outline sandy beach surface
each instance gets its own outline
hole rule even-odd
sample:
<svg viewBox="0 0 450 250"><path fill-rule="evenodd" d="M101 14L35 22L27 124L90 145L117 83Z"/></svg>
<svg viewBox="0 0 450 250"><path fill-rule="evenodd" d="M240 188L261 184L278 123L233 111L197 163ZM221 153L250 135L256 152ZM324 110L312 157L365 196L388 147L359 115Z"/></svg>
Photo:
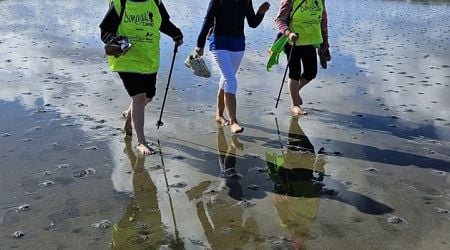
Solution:
<svg viewBox="0 0 450 250"><path fill-rule="evenodd" d="M166 35L161 38L161 67L158 75L157 98L146 108L145 134L159 154L141 157L135 150L136 137L125 137L121 130L123 122L121 113L129 103L129 98L117 75L109 71L104 54L98 26L108 6L107 0L50 0L46 1L0 0L0 142L0 249L354 249L450 249L450 1L345 0L327 1L332 59L327 70L319 69L318 77L300 92L309 115L293 119L289 113L289 96L285 85L278 109L274 107L286 63L285 56L272 72L266 72L267 51L276 33L274 22L279 2L273 0L264 20L258 29L246 28L246 53L239 70L238 117L245 128L244 134L233 136L228 127L220 127L214 122L215 96L220 75L209 53L204 57L212 72L212 78L197 78L182 62L193 51L208 1L164 1L173 22L182 29L185 39L177 55L163 118L164 126L156 128L173 52L173 42ZM256 7L264 1L253 1Z"/></svg>

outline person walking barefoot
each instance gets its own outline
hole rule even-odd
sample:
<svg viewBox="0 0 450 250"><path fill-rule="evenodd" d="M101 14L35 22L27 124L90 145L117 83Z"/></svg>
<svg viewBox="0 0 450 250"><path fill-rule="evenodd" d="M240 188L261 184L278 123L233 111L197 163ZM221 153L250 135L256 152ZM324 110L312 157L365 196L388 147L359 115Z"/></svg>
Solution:
<svg viewBox="0 0 450 250"><path fill-rule="evenodd" d="M159 46L160 32L169 35L174 41L177 47L183 43L183 36L181 31L170 21L168 13L162 2L158 0L112 0L109 9L100 25L102 41L107 45L114 44L121 45L125 43L129 43L126 51L121 51L121 46L118 54L108 56L108 60L111 70L118 73L123 82L125 88L131 98L131 102L128 108L122 114L125 119L124 128L124 132L128 135L132 134L133 126L136 133L137 139L137 150L144 155L150 155L156 152L149 146L144 134L145 106L152 101L156 91L156 78L160 60L160 50ZM141 20L135 22L129 20Z"/></svg>
<svg viewBox="0 0 450 250"><path fill-rule="evenodd" d="M291 57L288 65L289 69L289 75L288 84L290 93L291 105L290 111L293 116L306 115L307 113L303 107L303 101L299 94L300 90L316 77L317 73L317 56L316 48L320 47L325 50L329 49L328 39L327 16L325 5L325 0L314 1L300 0L281 0L278 15L276 19L276 24L279 31L289 39L290 43L286 44L285 49L286 55L290 55L291 48L292 50ZM303 65L303 74L301 71Z"/></svg>
<svg viewBox="0 0 450 250"><path fill-rule="evenodd" d="M239 123L236 117L237 103L236 99L237 85L236 74L243 57L245 48L244 19L247 19L248 25L252 28L256 28L262 21L266 12L270 6L269 2L265 2L260 5L256 15L251 0L210 0L206 15L200 32L197 41L197 46L195 50L198 56L203 56L207 38L208 38L210 50L219 69L221 74L221 78L219 84L219 89L217 93L216 121L224 126L229 125L232 133L241 133L245 130ZM223 115L225 110L228 117Z"/></svg>

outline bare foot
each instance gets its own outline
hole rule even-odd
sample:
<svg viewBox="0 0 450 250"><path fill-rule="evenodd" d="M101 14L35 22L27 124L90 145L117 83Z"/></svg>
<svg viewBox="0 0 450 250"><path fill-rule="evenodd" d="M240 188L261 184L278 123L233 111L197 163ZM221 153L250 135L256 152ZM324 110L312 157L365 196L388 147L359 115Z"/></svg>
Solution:
<svg viewBox="0 0 450 250"><path fill-rule="evenodd" d="M136 147L136 148L141 154L146 155L151 155L155 154L155 151L151 148L147 145L149 144L143 143L138 143Z"/></svg>
<svg viewBox="0 0 450 250"><path fill-rule="evenodd" d="M308 115L307 114L307 113L303 108L302 106L293 106L290 111L292 116Z"/></svg>
<svg viewBox="0 0 450 250"><path fill-rule="evenodd" d="M123 127L123 131L124 131L126 135L132 135L132 126L131 115L127 112L124 111L122 114L124 116L125 120Z"/></svg>
<svg viewBox="0 0 450 250"><path fill-rule="evenodd" d="M220 123L220 125L225 126L226 126L230 125L230 123L227 119L222 116L216 116L216 122Z"/></svg>
<svg viewBox="0 0 450 250"><path fill-rule="evenodd" d="M230 128L232 133L234 134L241 133L244 131L244 128L242 127L237 123L233 123L232 125L231 123L231 128Z"/></svg>

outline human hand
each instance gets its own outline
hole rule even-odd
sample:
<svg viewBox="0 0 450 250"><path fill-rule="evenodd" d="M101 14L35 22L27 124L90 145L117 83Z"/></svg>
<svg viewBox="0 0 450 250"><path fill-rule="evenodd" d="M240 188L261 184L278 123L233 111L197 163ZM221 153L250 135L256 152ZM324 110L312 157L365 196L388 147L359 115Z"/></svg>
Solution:
<svg viewBox="0 0 450 250"><path fill-rule="evenodd" d="M196 47L195 50L196 55L200 57L203 56L204 52L204 48L202 48Z"/></svg>
<svg viewBox="0 0 450 250"><path fill-rule="evenodd" d="M178 39L180 40L176 40L174 41L176 46L181 46L183 43L183 39Z"/></svg>
<svg viewBox="0 0 450 250"><path fill-rule="evenodd" d="M183 43L183 35L181 34L174 36L173 39L174 42L177 47L182 45Z"/></svg>
<svg viewBox="0 0 450 250"><path fill-rule="evenodd" d="M291 32L288 34L288 38L291 42L296 43L299 38L299 35L297 33Z"/></svg>
<svg viewBox="0 0 450 250"><path fill-rule="evenodd" d="M122 53L122 55L124 55L131 49L132 45L129 41L128 38L124 37L124 38L118 41L118 43L120 46Z"/></svg>
<svg viewBox="0 0 450 250"><path fill-rule="evenodd" d="M104 47L104 48L106 55L113 56L117 58L118 57L126 54L131 47L131 43L129 43L128 38L123 36L118 36L113 39L107 44Z"/></svg>
<svg viewBox="0 0 450 250"><path fill-rule="evenodd" d="M262 3L258 9L257 13L261 14L265 14L265 12L269 9L270 5L268 2L263 2L265 3Z"/></svg>

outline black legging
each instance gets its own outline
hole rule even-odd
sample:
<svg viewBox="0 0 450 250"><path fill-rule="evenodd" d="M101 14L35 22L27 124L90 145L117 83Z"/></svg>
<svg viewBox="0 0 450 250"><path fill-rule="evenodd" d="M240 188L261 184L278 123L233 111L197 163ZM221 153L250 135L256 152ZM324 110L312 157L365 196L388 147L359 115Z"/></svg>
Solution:
<svg viewBox="0 0 450 250"><path fill-rule="evenodd" d="M318 67L317 66L317 59L316 48L311 45L306 45L304 46L294 46L291 57L289 65L289 78L295 80L300 80L300 76L307 80L311 80L315 78L317 74ZM287 43L284 50L288 58L292 46ZM302 65L303 63L303 74L301 74Z"/></svg>

